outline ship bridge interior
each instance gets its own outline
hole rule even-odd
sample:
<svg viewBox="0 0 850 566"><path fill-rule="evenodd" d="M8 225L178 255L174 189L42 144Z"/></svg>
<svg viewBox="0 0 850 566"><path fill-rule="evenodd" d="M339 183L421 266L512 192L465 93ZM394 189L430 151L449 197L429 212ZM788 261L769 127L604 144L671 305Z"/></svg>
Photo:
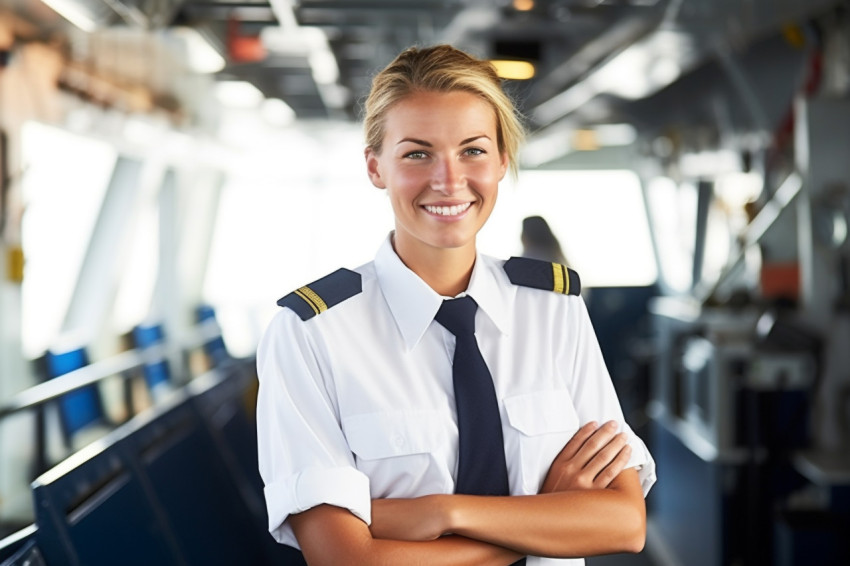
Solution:
<svg viewBox="0 0 850 566"><path fill-rule="evenodd" d="M371 260L394 224L387 197L370 184L363 161L362 108L374 75L406 47L450 44L493 63L527 130L516 176L502 181L498 205L478 238L478 250L495 257L521 256L523 219L545 217L563 248L564 261L581 275L583 297L626 419L656 460L658 480L647 496L647 545L639 554L587 557L589 566L841 565L850 563L850 217L850 6L845 0L0 0L0 565L215 564L303 564L300 554L271 540L256 459L257 346L283 295L342 266L353 269Z"/></svg>

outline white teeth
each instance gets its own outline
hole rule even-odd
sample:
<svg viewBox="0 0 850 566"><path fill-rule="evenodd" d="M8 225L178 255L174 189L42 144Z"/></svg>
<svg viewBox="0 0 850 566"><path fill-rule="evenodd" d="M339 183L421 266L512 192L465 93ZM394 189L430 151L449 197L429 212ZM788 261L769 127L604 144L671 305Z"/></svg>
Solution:
<svg viewBox="0 0 850 566"><path fill-rule="evenodd" d="M467 210L471 205L471 203L465 203L460 205L446 206L439 206L425 205L424 207L429 213L445 216L455 216Z"/></svg>

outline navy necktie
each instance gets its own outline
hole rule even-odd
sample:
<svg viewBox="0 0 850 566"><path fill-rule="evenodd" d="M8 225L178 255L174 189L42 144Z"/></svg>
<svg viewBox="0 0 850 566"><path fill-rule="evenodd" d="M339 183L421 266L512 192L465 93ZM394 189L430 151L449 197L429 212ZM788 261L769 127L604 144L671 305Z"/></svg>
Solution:
<svg viewBox="0 0 850 566"><path fill-rule="evenodd" d="M475 316L478 306L471 297L467 296L459 299L445 300L434 319L456 336L456 346L453 361L453 378L459 429L459 458L456 493L480 495L508 495L509 491L500 413L491 375L482 357L474 334L475 326Z"/></svg>
<svg viewBox="0 0 850 566"><path fill-rule="evenodd" d="M475 316L478 306L470 296L444 301L434 319L457 337L453 362L453 377L459 433L459 458L456 493L478 495L509 495L509 487L500 414L492 377L481 354L474 334L475 326ZM512 566L525 566L526 559L522 558Z"/></svg>

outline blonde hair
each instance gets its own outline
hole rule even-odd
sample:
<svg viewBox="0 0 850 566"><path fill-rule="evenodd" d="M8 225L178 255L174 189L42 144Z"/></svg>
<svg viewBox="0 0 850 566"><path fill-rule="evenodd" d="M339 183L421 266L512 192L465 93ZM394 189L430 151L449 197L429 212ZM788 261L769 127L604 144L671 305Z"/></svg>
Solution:
<svg viewBox="0 0 850 566"><path fill-rule="evenodd" d="M497 142L500 153L505 153L514 176L518 166L518 151L525 134L524 128L513 102L502 89L501 81L491 63L474 57L448 44L424 48L412 47L403 51L386 67L373 78L370 92L364 106L364 127L367 146L377 153L381 153L387 112L399 101L415 92L441 92L466 91L480 97L494 109L497 121Z"/></svg>

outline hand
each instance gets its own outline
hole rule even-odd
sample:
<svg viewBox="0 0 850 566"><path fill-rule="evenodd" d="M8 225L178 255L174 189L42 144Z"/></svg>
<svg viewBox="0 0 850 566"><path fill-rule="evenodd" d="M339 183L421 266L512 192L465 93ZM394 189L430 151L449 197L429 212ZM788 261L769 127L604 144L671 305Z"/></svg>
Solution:
<svg viewBox="0 0 850 566"><path fill-rule="evenodd" d="M599 426L594 422L584 425L569 441L554 460L550 467L540 492L545 493L573 490L604 489L614 480L625 467L632 452L625 433L616 434L618 426L615 421L610 421L603 426Z"/></svg>
<svg viewBox="0 0 850 566"><path fill-rule="evenodd" d="M372 499L372 521L369 527L373 538L414 541L425 541L434 540L445 534L448 510L443 503L446 499L436 495L407 499Z"/></svg>

